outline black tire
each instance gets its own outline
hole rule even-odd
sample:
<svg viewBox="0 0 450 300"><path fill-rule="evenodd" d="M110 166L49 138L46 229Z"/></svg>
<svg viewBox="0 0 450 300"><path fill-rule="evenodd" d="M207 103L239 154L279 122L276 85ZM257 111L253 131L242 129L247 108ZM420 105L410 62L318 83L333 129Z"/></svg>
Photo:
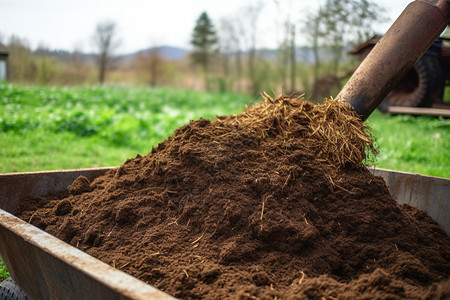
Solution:
<svg viewBox="0 0 450 300"><path fill-rule="evenodd" d="M14 282L12 278L8 278L1 283L0 284L0 300L29 300L29 299L20 287Z"/></svg>
<svg viewBox="0 0 450 300"><path fill-rule="evenodd" d="M387 112L390 105L391 106L426 107L431 107L434 102L439 99L442 99L444 91L445 82L442 65L439 57L428 55L424 55L416 64L402 79L398 85L392 90L377 108L383 112Z"/></svg>

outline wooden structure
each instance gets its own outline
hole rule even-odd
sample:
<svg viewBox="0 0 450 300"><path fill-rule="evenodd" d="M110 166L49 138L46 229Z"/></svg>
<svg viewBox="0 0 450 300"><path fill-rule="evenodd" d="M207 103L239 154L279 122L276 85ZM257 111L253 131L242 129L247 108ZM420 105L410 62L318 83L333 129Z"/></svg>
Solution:
<svg viewBox="0 0 450 300"><path fill-rule="evenodd" d="M450 109L435 108L421 107L416 107L396 106L389 106L388 109L388 113L391 115L396 115L405 114L417 116L428 116L437 117L450 118Z"/></svg>
<svg viewBox="0 0 450 300"><path fill-rule="evenodd" d="M3 48L0 45L0 81L8 80L9 76L9 65L8 61L9 53L7 49Z"/></svg>

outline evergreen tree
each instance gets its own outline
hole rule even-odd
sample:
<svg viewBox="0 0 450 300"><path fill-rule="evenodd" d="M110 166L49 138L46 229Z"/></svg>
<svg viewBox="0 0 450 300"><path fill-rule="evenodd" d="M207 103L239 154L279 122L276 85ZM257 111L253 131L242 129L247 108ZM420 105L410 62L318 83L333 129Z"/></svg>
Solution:
<svg viewBox="0 0 450 300"><path fill-rule="evenodd" d="M192 52L191 57L194 63L201 65L204 73L205 79L205 85L208 90L208 80L209 66L211 57L215 51L214 47L218 41L217 34L213 24L206 12L203 12L197 20L195 28L194 27L191 43L194 47L194 51Z"/></svg>

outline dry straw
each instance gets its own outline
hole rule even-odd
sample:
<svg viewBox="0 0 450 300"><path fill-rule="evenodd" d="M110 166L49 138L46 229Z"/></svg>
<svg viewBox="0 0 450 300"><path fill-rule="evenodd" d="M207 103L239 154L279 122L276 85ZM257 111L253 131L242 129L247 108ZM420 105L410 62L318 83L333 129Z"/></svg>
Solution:
<svg viewBox="0 0 450 300"><path fill-rule="evenodd" d="M378 152L373 142L369 127L365 125L353 110L350 104L328 99L323 104L315 104L304 100L302 96L294 97L282 94L273 98L266 93L262 93L263 101L246 108L242 114L226 119L233 124L250 130L262 138L281 137L288 141L295 139L300 139L305 149L312 151L318 159L323 160L334 166L342 167L351 165L357 167L362 166L364 161L373 159Z"/></svg>

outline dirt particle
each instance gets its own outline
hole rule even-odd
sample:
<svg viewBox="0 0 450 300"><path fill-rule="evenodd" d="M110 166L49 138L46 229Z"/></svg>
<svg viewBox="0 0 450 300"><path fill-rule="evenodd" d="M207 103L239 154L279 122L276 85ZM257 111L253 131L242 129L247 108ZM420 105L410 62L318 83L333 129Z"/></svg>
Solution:
<svg viewBox="0 0 450 300"><path fill-rule="evenodd" d="M72 210L72 205L70 201L66 199L62 200L56 205L55 210L55 215L58 216L63 216L69 214Z"/></svg>
<svg viewBox="0 0 450 300"><path fill-rule="evenodd" d="M69 193L72 195L78 195L83 193L88 192L91 190L90 181L84 176L79 176L68 188Z"/></svg>

